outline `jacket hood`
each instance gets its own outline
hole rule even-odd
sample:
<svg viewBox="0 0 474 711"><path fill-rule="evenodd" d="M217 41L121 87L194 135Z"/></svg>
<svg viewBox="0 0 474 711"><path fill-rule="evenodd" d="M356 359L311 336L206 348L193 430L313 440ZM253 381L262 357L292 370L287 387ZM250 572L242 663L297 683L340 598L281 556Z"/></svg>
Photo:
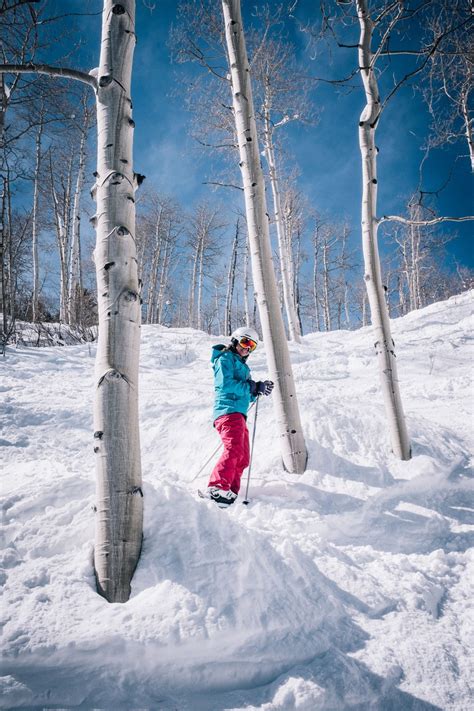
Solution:
<svg viewBox="0 0 474 711"><path fill-rule="evenodd" d="M215 344L212 349L211 359L211 363L214 363L218 358L222 356L224 352L232 352L236 358L240 359L241 361L245 363L248 356L244 357L240 356L232 347L230 350L228 345L220 344Z"/></svg>
<svg viewBox="0 0 474 711"><path fill-rule="evenodd" d="M225 348L227 347L223 344L217 344L212 347L211 361L212 363L216 361L223 353Z"/></svg>

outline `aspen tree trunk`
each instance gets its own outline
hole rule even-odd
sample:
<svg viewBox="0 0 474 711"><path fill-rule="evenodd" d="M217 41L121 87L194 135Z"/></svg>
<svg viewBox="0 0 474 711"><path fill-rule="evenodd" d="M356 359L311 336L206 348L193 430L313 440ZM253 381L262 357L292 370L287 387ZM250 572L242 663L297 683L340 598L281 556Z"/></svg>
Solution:
<svg viewBox="0 0 474 711"><path fill-rule="evenodd" d="M62 219L63 235L63 239L61 255L61 269L60 292L60 323L67 323L68 319L67 303L69 290L68 285L68 258L70 254L71 232L72 232L71 211L72 177L73 167L73 157L71 156L64 195L64 202Z"/></svg>
<svg viewBox="0 0 474 711"><path fill-rule="evenodd" d="M41 141L43 129L43 114L41 109L40 122L36 138L36 156L34 186L32 220L32 251L33 273L32 313L32 320L35 324L39 319L39 265L38 242L38 215L39 193L39 175L41 160Z"/></svg>
<svg viewBox="0 0 474 711"><path fill-rule="evenodd" d="M294 302L298 326L299 334L303 336L303 330L300 306L300 277L301 255L301 231L299 226L297 231L296 254L296 267L294 259L291 260L293 274L292 283Z"/></svg>
<svg viewBox="0 0 474 711"><path fill-rule="evenodd" d="M204 241L205 237L203 232L201 237L200 244L199 269L198 267L198 288L197 311L197 327L200 331L202 328L202 302L203 280L203 271L204 249Z"/></svg>
<svg viewBox="0 0 474 711"><path fill-rule="evenodd" d="M80 209L82 191L85 174L85 149L88 119L87 112L85 110L84 124L81 134L81 138L79 152L79 163L75 189L71 222L71 230L70 253L68 280L67 315L67 320L70 325L75 325L77 320L78 308L77 302L79 295L82 291L82 286L80 276L81 272L80 267L80 222L81 218Z"/></svg>
<svg viewBox="0 0 474 711"><path fill-rule="evenodd" d="M51 194L52 193L58 247L60 274L60 298L59 319L61 323L66 323L67 281L67 265L68 243L69 239L67 218L68 204L67 194L70 189L70 181L68 181L64 195L63 204L61 204L55 187L53 165L50 157Z"/></svg>
<svg viewBox="0 0 474 711"><path fill-rule="evenodd" d="M313 239L314 252L313 275L313 293L314 307L316 318L316 322L317 332L321 331L320 301L319 300L319 262L320 240L317 229Z"/></svg>
<svg viewBox="0 0 474 711"><path fill-rule="evenodd" d="M164 252L160 277L157 305L157 323L162 323L163 316L164 298L165 291L168 283L168 276L171 257L171 236L168 235L169 239L165 243L164 248Z"/></svg>
<svg viewBox="0 0 474 711"><path fill-rule="evenodd" d="M298 318L296 312L290 265L290 254L285 233L282 216L281 199L279 188L272 135L272 130L268 105L265 102L264 111L264 150L269 170L270 181L273 199L274 214L278 243L283 292L283 297L287 319L290 339L296 342L301 342L301 336Z"/></svg>
<svg viewBox="0 0 474 711"><path fill-rule="evenodd" d="M237 254L239 231L239 220L237 220L236 229L233 241L231 255L228 272L224 320L224 331L225 335L230 335L232 332L232 321L231 317L232 301L235 279L235 274L237 258Z"/></svg>
<svg viewBox="0 0 474 711"><path fill-rule="evenodd" d="M328 255L329 249L328 238L325 236L323 246L323 306L325 329L328 333L331 329L330 297L329 290L329 260Z"/></svg>
<svg viewBox="0 0 474 711"><path fill-rule="evenodd" d="M250 316L249 299L249 278L248 274L249 256L250 245L249 242L248 233L245 241L244 264L244 290L243 297L244 303L245 325L250 328L251 322Z"/></svg>
<svg viewBox="0 0 474 711"><path fill-rule="evenodd" d="M195 250L192 272L190 289L189 310L189 319L188 326L193 327L195 326L195 296L197 279L197 275L199 252L199 242Z"/></svg>
<svg viewBox="0 0 474 711"><path fill-rule="evenodd" d="M373 24L368 12L367 0L357 0L357 12L361 30L359 42L359 65L367 102L360 118L359 127L359 139L362 162L362 180L363 184L362 207L362 231L366 286L376 340L375 345L379 366L382 390L393 452L399 459L406 460L412 457L399 389L394 348L382 284L377 239L378 222L376 217L377 199L377 185L375 131L380 116L381 104L376 80L371 47Z"/></svg>
<svg viewBox="0 0 474 711"><path fill-rule="evenodd" d="M96 182L94 188L97 210L94 220L97 240L94 255L98 288L99 333L96 363L96 395L94 409L94 430L97 475L96 534L94 561L98 590L109 602L125 602L130 596L130 583L140 555L142 541L143 505L138 418L138 376L140 333L140 306L135 237L135 208L134 193L137 186L132 164L133 130L130 90L133 55L135 44L135 1L123 0L119 5L113 0L104 0L100 62L98 74L97 107L98 162Z"/></svg>
<svg viewBox="0 0 474 711"><path fill-rule="evenodd" d="M240 0L222 0L227 47L231 77L234 111L238 141L252 263L253 279L271 379L275 382L273 400L281 444L283 464L286 470L293 473L302 473L306 468L307 453L302 430L296 396L293 375L281 312L272 260L263 173L261 166L248 60L243 32L240 5Z"/></svg>
<svg viewBox="0 0 474 711"><path fill-rule="evenodd" d="M14 250L12 240L12 228L13 220L12 213L11 190L10 171L7 166L6 173L6 182L4 183L6 190L7 205L6 210L6 223L3 224L3 229L6 230L8 249L8 277L10 329L14 331L15 327L16 313L16 290L17 286L14 259Z"/></svg>
<svg viewBox="0 0 474 711"><path fill-rule="evenodd" d="M362 326L364 327L368 325L367 310L367 295L365 294L363 295L362 304Z"/></svg>
<svg viewBox="0 0 474 711"><path fill-rule="evenodd" d="M467 89L462 91L461 98L461 107L468 146L471 165L471 171L474 172L474 144L473 129L474 121L469 115L468 98L469 94ZM471 72L469 72L469 77L471 80ZM468 86L472 86L472 81Z"/></svg>
<svg viewBox="0 0 474 711"><path fill-rule="evenodd" d="M2 300L1 304L2 316L2 330L4 345L6 345L8 330L7 294L7 281L6 274L7 250L6 208L7 194L6 181L6 177L3 177L2 186L2 192L0 196L1 203L0 210L0 258L1 280L1 294Z"/></svg>
<svg viewBox="0 0 474 711"><path fill-rule="evenodd" d="M163 211L160 207L160 210L155 230L155 244L153 252L148 291L148 305L146 323L149 324L155 323L156 311L156 294L158 275L158 269L161 256L162 243L161 228L162 215Z"/></svg>

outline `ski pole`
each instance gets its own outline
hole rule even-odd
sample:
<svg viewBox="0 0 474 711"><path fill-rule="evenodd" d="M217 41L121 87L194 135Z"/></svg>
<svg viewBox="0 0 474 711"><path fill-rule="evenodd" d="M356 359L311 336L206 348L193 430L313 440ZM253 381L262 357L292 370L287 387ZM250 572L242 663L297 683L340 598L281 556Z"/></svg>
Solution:
<svg viewBox="0 0 474 711"><path fill-rule="evenodd" d="M251 451L249 465L248 470L246 490L245 497L243 504L248 505L249 501L248 498L249 486L251 470L253 456L255 435L256 431L256 427L258 411L259 396L257 396L257 400L255 402L255 415L253 425L252 439L251 446Z"/></svg>

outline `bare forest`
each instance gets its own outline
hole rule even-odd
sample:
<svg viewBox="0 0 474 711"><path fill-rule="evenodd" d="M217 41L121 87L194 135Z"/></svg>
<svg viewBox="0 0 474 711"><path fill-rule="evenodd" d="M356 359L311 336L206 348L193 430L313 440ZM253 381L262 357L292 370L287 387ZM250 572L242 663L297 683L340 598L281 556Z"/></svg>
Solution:
<svg viewBox="0 0 474 711"><path fill-rule="evenodd" d="M400 93L409 85L413 103L428 117L419 155L419 182L408 187L401 219L389 221L380 214L382 282L389 313L393 318L470 287L473 272L447 250L457 235L455 223L445 223L436 198L423 185L423 167L431 153L449 145L458 162L472 162L472 28L469 2L435 0L406 9L404 3L326 3L315 17L303 24L291 3L246 8L246 33L277 288L287 336L296 340L304 333L318 330L353 329L369 323L370 309L365 288L360 226L347 219L341 194L341 209L336 213L306 194L293 146L300 130L317 135L321 111L331 112L330 100L343 90L364 93L356 47L358 35L357 9L367 8L372 24L372 60L380 86L380 125L388 111L396 111ZM247 222L242 203L222 12L219 2L179 2L163 54L171 58L177 93L187 117L190 150L209 164L194 203L163 188L167 181L147 176L136 193L136 243L143 323L196 328L212 333L229 333L237 323L259 323L251 275ZM96 169L96 115L93 92L82 83L45 73L2 72L1 290L3 343L47 337L49 321L64 325L64 338L93 338L97 321L97 302L93 255L94 204L90 195ZM89 73L74 33L84 20L100 24L100 14L78 16L72 3L70 16L53 3L28 3L11 1L2 4L3 63L11 65L45 64ZM346 75L329 61L338 52L352 70ZM140 8L143 17L163 23L158 12ZM450 180L450 165L435 181L441 187ZM357 143L359 115L348 116ZM140 154L134 160L140 171Z"/></svg>

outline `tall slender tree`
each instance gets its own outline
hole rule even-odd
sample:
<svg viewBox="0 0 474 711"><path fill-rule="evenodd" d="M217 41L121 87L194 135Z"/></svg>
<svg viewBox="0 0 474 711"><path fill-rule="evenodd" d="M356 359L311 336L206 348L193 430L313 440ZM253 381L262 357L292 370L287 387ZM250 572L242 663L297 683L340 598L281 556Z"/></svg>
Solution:
<svg viewBox="0 0 474 711"><path fill-rule="evenodd" d="M93 220L96 231L95 259L98 293L99 333L96 363L96 388L94 408L94 450L96 454L96 531L94 559L98 591L110 602L124 602L129 598L131 580L141 552L143 521L143 503L138 418L138 378L140 327L140 306L135 239L135 191L138 183L133 170L132 154L134 125L130 92L135 35L135 0L104 0L103 10L100 61L98 69L88 74L79 70L34 63L0 65L0 72L12 74L37 73L83 81L95 90L97 111L97 162L96 181L93 191L98 209Z"/></svg>
<svg viewBox="0 0 474 711"><path fill-rule="evenodd" d="M231 78L234 116L238 141L252 264L253 279L270 374L275 383L274 401L281 444L283 464L288 471L301 474L306 467L307 455L297 401L292 370L279 301L270 247L268 215L266 205L264 178L261 164L248 60L242 24L240 0L222 0L229 66Z"/></svg>

